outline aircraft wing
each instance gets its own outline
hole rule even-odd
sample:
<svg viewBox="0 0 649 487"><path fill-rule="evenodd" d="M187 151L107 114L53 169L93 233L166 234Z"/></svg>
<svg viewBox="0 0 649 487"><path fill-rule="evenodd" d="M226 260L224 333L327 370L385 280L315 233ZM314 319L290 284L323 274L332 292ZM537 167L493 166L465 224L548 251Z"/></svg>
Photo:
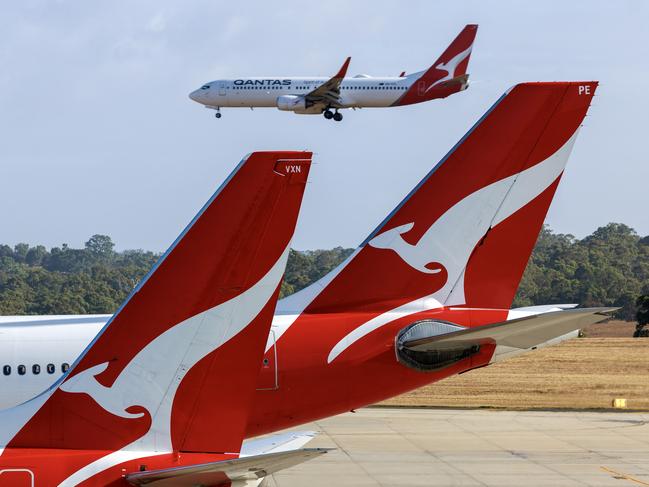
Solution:
<svg viewBox="0 0 649 487"><path fill-rule="evenodd" d="M328 452L331 449L321 448L308 448L274 453L242 457L235 459L181 467L130 473L125 478L131 485L138 486L148 485L156 487L193 487L198 485L209 486L229 485L236 481L255 481L283 469L289 468Z"/></svg>
<svg viewBox="0 0 649 487"><path fill-rule="evenodd" d="M352 57L348 57L343 64L338 73L315 89L305 95L307 102L312 105L321 104L327 106L338 107L340 100L340 85L346 74L351 58Z"/></svg>
<svg viewBox="0 0 649 487"><path fill-rule="evenodd" d="M607 314L619 308L592 308L572 309L543 313L503 322L465 329L448 333L403 342L400 346L415 351L438 351L461 346L479 345L483 343L495 343L499 346L521 349L528 349L545 343L591 324L610 318Z"/></svg>

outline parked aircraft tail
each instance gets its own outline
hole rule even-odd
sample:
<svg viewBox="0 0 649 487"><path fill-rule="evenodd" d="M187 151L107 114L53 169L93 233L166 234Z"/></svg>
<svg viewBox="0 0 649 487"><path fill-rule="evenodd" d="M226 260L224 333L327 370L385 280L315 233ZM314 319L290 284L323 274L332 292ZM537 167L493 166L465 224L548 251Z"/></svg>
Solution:
<svg viewBox="0 0 649 487"><path fill-rule="evenodd" d="M259 370L311 162L311 152L261 152L252 154L243 160L133 292L62 379L49 390L24 404L0 413L0 467L19 465L27 450L69 451L44 483L51 485L77 485L97 473L142 456L155 458L168 452L237 454L241 448Z"/></svg>
<svg viewBox="0 0 649 487"><path fill-rule="evenodd" d="M597 82L520 83L505 93L461 140L387 217L346 261L316 283L278 302L278 313L370 312L388 321L391 313L414 312L444 307L509 309L579 130L597 86Z"/></svg>
<svg viewBox="0 0 649 487"><path fill-rule="evenodd" d="M444 52L431 67L426 70L408 75L408 79L412 80L410 87L393 105L406 105L425 101L437 98L443 98L468 88L468 78L467 69L478 26L474 24L468 24L458 35Z"/></svg>

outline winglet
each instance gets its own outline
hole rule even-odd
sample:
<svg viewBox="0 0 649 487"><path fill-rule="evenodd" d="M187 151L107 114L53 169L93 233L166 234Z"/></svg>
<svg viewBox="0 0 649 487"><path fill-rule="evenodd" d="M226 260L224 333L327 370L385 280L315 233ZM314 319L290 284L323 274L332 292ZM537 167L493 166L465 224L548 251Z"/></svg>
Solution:
<svg viewBox="0 0 649 487"><path fill-rule="evenodd" d="M347 57L345 61L338 72L333 78L344 78L347 72L351 59L351 57Z"/></svg>

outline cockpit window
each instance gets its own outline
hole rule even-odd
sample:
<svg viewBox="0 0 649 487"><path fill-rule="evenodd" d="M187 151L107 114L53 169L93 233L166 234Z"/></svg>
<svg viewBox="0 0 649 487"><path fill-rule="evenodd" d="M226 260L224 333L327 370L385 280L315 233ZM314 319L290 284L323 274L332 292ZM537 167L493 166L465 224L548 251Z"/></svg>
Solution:
<svg viewBox="0 0 649 487"><path fill-rule="evenodd" d="M204 85L199 89L204 90L206 90L210 88L210 85Z"/></svg>

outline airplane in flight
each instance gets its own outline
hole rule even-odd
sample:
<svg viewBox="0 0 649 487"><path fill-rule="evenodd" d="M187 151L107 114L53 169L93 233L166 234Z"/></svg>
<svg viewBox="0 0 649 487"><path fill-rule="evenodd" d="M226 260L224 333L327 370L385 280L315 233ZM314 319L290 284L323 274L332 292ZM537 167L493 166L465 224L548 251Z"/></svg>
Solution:
<svg viewBox="0 0 649 487"><path fill-rule="evenodd" d="M393 77L375 77L360 75L350 78L345 78L351 58L348 57L338 72L332 78L314 77L267 77L223 79L207 83L191 93L190 98L208 108L216 110L215 116L221 119L221 107L271 107L299 114L323 114L326 119L340 121L344 118L339 109L352 108L388 107L408 105L446 97L469 87L467 70L474 40L478 29L478 25L467 25L432 66L425 70L406 75L405 72Z"/></svg>
<svg viewBox="0 0 649 487"><path fill-rule="evenodd" d="M242 446L254 396L254 389L270 327L311 162L310 152L268 152L251 154L234 171L64 375L52 387L27 402L0 412L0 485L10 487L100 485L121 486L208 486L257 485L268 475L327 452L323 449L293 449L304 439L291 434Z"/></svg>
<svg viewBox="0 0 649 487"><path fill-rule="evenodd" d="M575 336L582 326L604 320L611 308L571 309L576 305L552 305L510 309L522 276L598 83L594 82L521 83L508 90L343 263L314 284L278 302L257 381L253 409L247 425L246 438L277 431L368 405L443 379ZM60 374L61 363L71 363L107 320L109 316L5 317L0 325L0 358L6 364L0 379L2 408L22 401L38 393Z"/></svg>

